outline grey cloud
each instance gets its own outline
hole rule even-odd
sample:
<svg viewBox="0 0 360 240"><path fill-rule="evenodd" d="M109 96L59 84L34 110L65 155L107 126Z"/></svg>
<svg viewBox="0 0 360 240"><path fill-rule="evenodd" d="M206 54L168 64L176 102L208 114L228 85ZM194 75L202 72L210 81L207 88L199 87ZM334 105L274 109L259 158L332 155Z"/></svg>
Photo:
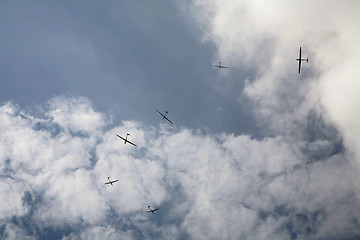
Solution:
<svg viewBox="0 0 360 240"><path fill-rule="evenodd" d="M6 226L5 226L1 236L2 238L8 240L17 239L32 240L37 238L33 236L28 236L23 229L20 228L14 224L6 224Z"/></svg>
<svg viewBox="0 0 360 240"><path fill-rule="evenodd" d="M50 98L67 93L88 97L99 111L112 114L114 121L135 120L154 125L160 122L154 109L168 110L177 120L177 125L218 132L224 131L237 132L251 132L255 135L257 130L250 111L245 104L240 105L234 101L237 97L220 94L213 89L212 82L221 83L221 76L212 66L211 58L213 46L200 42L197 25L177 9L178 2L156 0L151 3L143 0L137 4L127 1L108 1L104 4L93 1L81 1L77 2L65 1L54 3L42 1L36 3L1 1L0 25L3 32L3 43L5 47L0 50L1 80L4 91L0 101L13 100L25 108L44 103ZM221 113L215 110L220 107L224 108Z"/></svg>

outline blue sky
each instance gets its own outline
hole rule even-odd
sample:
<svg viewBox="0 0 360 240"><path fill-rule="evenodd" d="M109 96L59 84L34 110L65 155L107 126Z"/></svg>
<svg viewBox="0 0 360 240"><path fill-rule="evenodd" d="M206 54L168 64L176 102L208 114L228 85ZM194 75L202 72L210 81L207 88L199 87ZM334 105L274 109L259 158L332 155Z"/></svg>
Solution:
<svg viewBox="0 0 360 240"><path fill-rule="evenodd" d="M360 6L356 1L277 1L270 3L259 1L213 1L188 0L184 1L58 1L0 1L0 73L2 90L0 96L0 235L2 239L245 239L360 239L360 197L359 174L360 126L357 111L360 106L358 75L359 53L358 13ZM303 64L301 76L296 71L299 45L310 62ZM168 111L174 126L164 121L155 110ZM116 135L126 135L138 146L124 145ZM112 186L103 185L109 176L120 181ZM231 68L220 70L212 66L220 61ZM154 214L146 214L148 205L161 208Z"/></svg>

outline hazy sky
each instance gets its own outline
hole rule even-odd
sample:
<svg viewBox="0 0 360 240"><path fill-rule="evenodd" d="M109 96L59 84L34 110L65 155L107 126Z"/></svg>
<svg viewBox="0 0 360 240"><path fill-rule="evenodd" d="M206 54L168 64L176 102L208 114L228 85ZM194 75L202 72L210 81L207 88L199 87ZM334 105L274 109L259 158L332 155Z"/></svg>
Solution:
<svg viewBox="0 0 360 240"><path fill-rule="evenodd" d="M0 239L56 239L67 240L90 239L296 239L332 240L360 239L360 187L359 183L360 145L360 97L359 66L360 45L359 20L360 4L356 1L286 1L278 0L270 2L248 0L110 1L0 1L0 75L1 87L0 102ZM303 63L301 75L297 72L297 60L300 45L309 63ZM174 126L164 121L155 110L168 111ZM126 136L138 146L125 145L116 135ZM112 186L104 185L108 176L119 181ZM146 213L148 205L161 208L154 214ZM230 68L220 70L212 66L220 61Z"/></svg>

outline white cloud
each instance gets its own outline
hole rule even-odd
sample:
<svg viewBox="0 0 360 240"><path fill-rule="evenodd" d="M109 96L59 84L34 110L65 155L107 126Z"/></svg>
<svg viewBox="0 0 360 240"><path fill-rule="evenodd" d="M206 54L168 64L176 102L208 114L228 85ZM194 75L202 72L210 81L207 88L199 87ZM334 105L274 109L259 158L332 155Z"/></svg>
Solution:
<svg viewBox="0 0 360 240"><path fill-rule="evenodd" d="M163 185L164 170L159 162L133 156L132 145L125 145L117 138L116 134L128 131L133 135L138 144L144 144L144 130L139 128L138 124L130 122L126 123L121 127L102 132L101 128L107 124L102 114L95 112L87 99L61 96L51 100L49 105L49 109L44 111L44 116L53 119L52 124L37 125L32 122L37 120L28 113L26 119L15 105L7 104L0 108L2 121L1 126L1 152L2 187L3 193L0 200L3 204L0 213L1 219L10 219L14 216L21 218L31 214L32 220L38 224L40 229L47 227L67 227L82 223L96 226L106 222L106 216L113 210L118 214L131 214L137 216L137 212L146 213L147 204L160 205L166 195ZM29 192L38 194L39 202L25 203L24 197ZM109 175L120 180L116 185L110 186L104 185ZM61 110L61 115L54 114L54 109L60 106ZM83 118L77 119L80 115L87 115ZM73 124L74 118L78 122ZM79 132L87 135L78 135Z"/></svg>
<svg viewBox="0 0 360 240"><path fill-rule="evenodd" d="M104 221L105 213L107 209L105 199L101 197L99 189L94 186L99 179L92 179L91 172L83 169L68 173L64 172L53 178L47 183L51 185L49 189L46 190L44 198L52 200L39 209L38 216L40 218L45 222L51 221L51 225L56 221L60 224L67 224L76 223L81 219L90 224L95 224Z"/></svg>
<svg viewBox="0 0 360 240"><path fill-rule="evenodd" d="M49 103L49 111L47 115L54 121L52 122L58 124L66 131L78 132L85 133L91 133L99 129L105 125L104 119L103 115L99 113L94 111L90 106L90 101L86 98L82 98L68 97L61 96L52 99Z"/></svg>
<svg viewBox="0 0 360 240"><path fill-rule="evenodd" d="M62 238L62 240L74 240L87 239L100 240L105 239L112 240L121 239L128 240L133 239L130 232L122 232L120 233L115 230L117 229L106 227L94 227L96 228L91 228L87 229L80 234L81 235L71 234L70 236Z"/></svg>
<svg viewBox="0 0 360 240"><path fill-rule="evenodd" d="M25 190L25 186L22 184L18 182L13 179L4 177L0 183L0 193L2 197L0 199L0 219L5 219L14 216L22 215L26 213L26 209L22 206L22 194Z"/></svg>
<svg viewBox="0 0 360 240"><path fill-rule="evenodd" d="M274 2L254 1L209 1L193 0L190 8L195 18L203 31L205 40L214 42L218 51L217 58L230 63L236 68L253 71L254 79L247 80L244 92L253 101L255 114L273 130L272 134L284 133L294 135L297 129L303 125L310 111L315 109L317 114L321 115L326 119L328 124L334 124L343 134L346 146L349 151L353 151L356 155L355 159L359 159L360 141L360 122L356 114L360 101L358 94L360 87L358 83L359 73L357 69L359 62L360 47L358 43L360 36L358 30L360 3L351 0L343 1L285 1L279 0ZM298 55L299 46L303 46L303 57L309 57L309 64L303 64L302 74L298 76L296 59ZM244 81L248 76L234 81Z"/></svg>
<svg viewBox="0 0 360 240"><path fill-rule="evenodd" d="M354 166L360 145L358 117L354 113L358 107L357 91L359 86L356 79L359 52L358 14L360 5L355 1L279 1L272 2L250 1L207 1L193 0L190 5L191 13L198 22L206 40L214 42L218 50L218 59L231 64L231 69L251 71L251 75L229 81L246 81L244 90L239 88L239 95L244 94L252 100L254 112L260 123L270 130L270 137L258 140L246 135L218 134L205 135L195 130L147 127L138 122L128 121L112 127L108 116L94 110L88 98L62 96L49 100L42 115L35 117L10 102L0 107L0 167L1 171L0 198L0 222L4 228L0 232L3 238L13 239L38 237L50 229L64 232L63 239L119 239L177 239L181 238L200 239L292 239L320 239L358 237L360 212L358 167ZM307 142L308 115L318 116L328 124L336 126L340 134L326 126L310 126L325 135ZM298 75L296 58L301 44L305 56L310 58L310 63L303 66L302 75ZM115 134L123 135L130 133L130 138L138 147L124 144ZM345 151L330 151L343 136L346 147ZM120 181L112 186L104 185L107 176ZM146 213L148 204L161 209L155 214Z"/></svg>
<svg viewBox="0 0 360 240"><path fill-rule="evenodd" d="M255 115L270 133L278 137L281 141L274 144L265 155L257 154L266 150L266 141L261 141L257 147L247 146L246 151L259 155L250 161L258 164L252 168L265 175L266 180L271 182L264 186L253 186L249 184L246 189L260 189L264 191L261 197L249 195L254 209L271 209L278 204L284 204L290 209L313 211L324 206L327 212L332 212L339 202L328 200L335 194L345 201L353 188L352 180L358 171L358 166L350 170L353 161L358 161L359 138L358 129L359 122L355 113L358 108L358 97L357 70L359 50L358 39L360 35L357 29L359 5L356 1L277 1L273 2L251 1L210 1L192 0L189 8L203 32L204 40L214 42L218 52L215 58L231 64L232 69L252 72L252 76L242 76L227 81L245 81L245 89L238 89L240 96L242 91L252 101ZM346 151L344 156L327 159L325 152L334 148L333 144L344 136ZM302 75L297 75L297 59L299 46L303 46L303 56L310 58L309 64L303 64ZM328 219L342 218L344 223L337 226L341 229L350 224L349 214L331 215ZM299 163L313 160L315 154L320 154L327 161L306 165ZM236 144L236 155L241 157L243 144ZM296 160L291 165L283 165L282 158ZM286 143L284 148L285 152L275 151L282 141ZM310 115L314 115L321 121L309 123ZM338 236L333 230L321 237ZM264 229L277 229L278 222L269 228L260 226ZM253 183L261 183L262 178L254 178ZM334 125L341 132L337 133L330 126ZM348 176L340 179L336 176L343 176L344 170ZM312 143L307 142L308 138L315 138ZM278 237L276 239L288 239L289 236ZM249 173L251 168L247 168L245 173ZM285 154L292 151L293 156ZM353 194L358 197L358 190ZM321 227L328 230L332 227ZM276 139L270 138L271 143ZM327 126L322 125L324 120Z"/></svg>
<svg viewBox="0 0 360 240"><path fill-rule="evenodd" d="M304 142L281 136L257 140L245 135L237 136L229 134L207 135L187 129L179 129L146 127L136 122L128 121L110 129L104 116L96 125L96 131L87 131L85 135L79 135L66 124L47 124L39 126L33 124L31 119L19 116L20 110L15 105L7 104L0 108L1 119L5 119L0 124L2 145L0 154L2 187L0 215L7 228L17 228L25 236L32 236L27 228L36 229L38 237L47 229L71 229L76 227L76 231L62 237L66 239L88 239L91 235L95 240L103 232L109 239L121 237L132 239L146 238L175 239L186 237L197 239L266 239L270 238L289 239L290 235L287 225L291 224L299 237L310 239L335 236L346 229L357 235L356 224L351 220L360 218L358 194L360 189L356 184L357 172L350 163L346 155L335 155L325 161L310 161L303 151ZM72 119L86 108L89 115L99 116L88 101L69 100L63 97L56 100L63 99L69 106L63 115ZM137 146L126 145L115 135L128 133ZM148 205L161 208L156 214L146 214ZM108 176L120 181L112 186L105 185ZM330 143L321 141L308 148L322 148ZM26 224L26 219L31 219L32 228ZM16 224L11 222L12 217L19 219ZM90 116L87 120L92 123L94 118ZM44 116L50 116L45 109ZM314 229L309 234L306 229Z"/></svg>

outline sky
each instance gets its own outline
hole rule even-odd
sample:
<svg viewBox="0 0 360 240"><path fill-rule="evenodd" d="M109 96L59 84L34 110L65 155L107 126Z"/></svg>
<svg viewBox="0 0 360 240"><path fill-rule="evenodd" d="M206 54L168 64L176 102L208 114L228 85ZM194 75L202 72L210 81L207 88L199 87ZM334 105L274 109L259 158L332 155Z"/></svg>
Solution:
<svg viewBox="0 0 360 240"><path fill-rule="evenodd" d="M210 239L351 240L360 239L360 120L356 111L360 106L359 90L360 36L358 29L360 5L356 0L334 1L291 1L277 0L269 2L245 0L117 1L5 1L0 1L0 80L2 88L0 98L0 239L50 239L69 240L92 239ZM297 60L301 45L302 57L309 58L309 63L303 63L300 75ZM173 125L161 119L156 109L167 113ZM123 143L116 135L126 136L138 147ZM108 178L120 180L112 186L104 184ZM218 69L213 66L220 61L229 69ZM154 213L146 213L149 206L160 209Z"/></svg>

